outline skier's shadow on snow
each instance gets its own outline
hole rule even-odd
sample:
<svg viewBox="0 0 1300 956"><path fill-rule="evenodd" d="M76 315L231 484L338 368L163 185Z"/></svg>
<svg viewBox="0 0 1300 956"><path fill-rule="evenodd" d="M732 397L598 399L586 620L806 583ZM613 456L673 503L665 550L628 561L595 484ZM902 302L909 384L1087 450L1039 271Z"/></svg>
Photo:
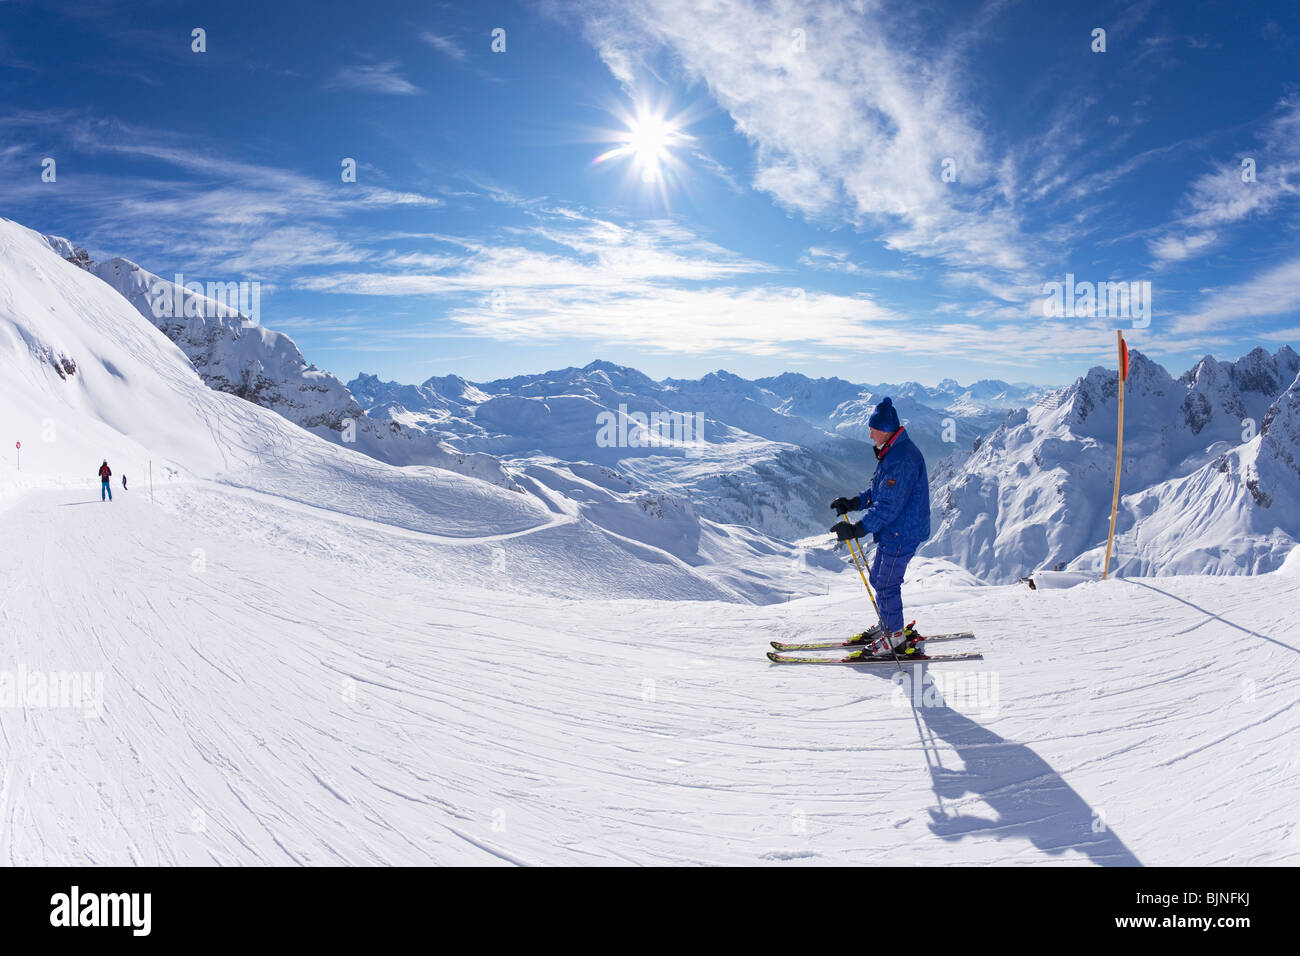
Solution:
<svg viewBox="0 0 1300 956"><path fill-rule="evenodd" d="M938 806L930 810L932 832L945 841L957 841L968 835L986 834L1001 839L1026 839L1044 853L1056 855L1072 849L1085 854L1094 864L1112 866L1141 866L1140 862L1097 812L1028 746L1006 740L949 706L928 680L923 681L926 704L913 704ZM973 793L998 814L992 818L947 811L943 800L959 800ZM949 743L965 766L963 770L944 769L934 737Z"/></svg>
<svg viewBox="0 0 1300 956"><path fill-rule="evenodd" d="M1233 622L1212 611L1162 589L1143 581L1132 579L1126 579L1127 583L1133 584L1144 587L1203 613L1208 618L1222 623L1251 636L1261 639L1299 653L1300 649L1279 640L1249 629Z"/></svg>

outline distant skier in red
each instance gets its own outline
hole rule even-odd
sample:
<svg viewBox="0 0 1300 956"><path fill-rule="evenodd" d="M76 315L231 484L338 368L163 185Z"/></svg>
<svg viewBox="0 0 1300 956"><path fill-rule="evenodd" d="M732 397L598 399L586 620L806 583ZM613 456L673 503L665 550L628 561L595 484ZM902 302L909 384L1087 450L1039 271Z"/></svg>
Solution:
<svg viewBox="0 0 1300 956"><path fill-rule="evenodd" d="M101 482L101 503L107 496L107 500L111 502L112 498L111 485L110 481L112 473L105 458L98 472Z"/></svg>

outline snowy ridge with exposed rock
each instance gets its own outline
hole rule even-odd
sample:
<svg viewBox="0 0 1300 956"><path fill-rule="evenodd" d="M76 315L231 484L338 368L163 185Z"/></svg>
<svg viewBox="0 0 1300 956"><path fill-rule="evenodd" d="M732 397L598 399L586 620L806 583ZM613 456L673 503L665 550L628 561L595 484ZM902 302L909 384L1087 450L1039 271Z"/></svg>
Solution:
<svg viewBox="0 0 1300 956"><path fill-rule="evenodd" d="M268 408L317 435L389 463L431 465L511 486L513 481L498 461L487 455L462 453L420 430L403 428L400 423L374 419L366 415L346 386L332 374L307 363L292 338L254 323L226 304L180 290L171 280L162 279L126 259L114 258L101 263L88 263L83 266L111 286L183 350L208 386ZM162 296L165 301L185 303L186 308L167 311L183 313L159 315L153 305Z"/></svg>
<svg viewBox="0 0 1300 956"><path fill-rule="evenodd" d="M1266 495L1277 495L1280 502L1294 501L1295 487L1282 466L1294 452L1289 396L1300 369L1300 357L1285 345L1272 354L1258 348L1234 363L1207 358L1178 380L1135 349L1126 388L1125 449L1114 570L1119 573L1252 573L1276 569L1300 536L1300 511L1266 504ZM1042 567L1099 568L1108 527L1115 458L1118 383L1115 371L1096 367L1069 388L1030 409L1012 411L955 472L943 476L935 534L922 553L946 556L989 581L1007 581ZM1251 483L1271 490L1251 495ZM1261 434L1251 435L1252 421Z"/></svg>

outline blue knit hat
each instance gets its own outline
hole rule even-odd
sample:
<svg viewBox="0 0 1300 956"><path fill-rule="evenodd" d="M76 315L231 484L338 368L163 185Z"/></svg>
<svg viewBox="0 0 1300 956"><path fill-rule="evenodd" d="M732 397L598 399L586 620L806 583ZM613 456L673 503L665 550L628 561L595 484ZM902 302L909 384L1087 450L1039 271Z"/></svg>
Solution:
<svg viewBox="0 0 1300 956"><path fill-rule="evenodd" d="M893 433L900 428L899 418L890 397L885 397L876 407L869 419L869 427L884 432Z"/></svg>

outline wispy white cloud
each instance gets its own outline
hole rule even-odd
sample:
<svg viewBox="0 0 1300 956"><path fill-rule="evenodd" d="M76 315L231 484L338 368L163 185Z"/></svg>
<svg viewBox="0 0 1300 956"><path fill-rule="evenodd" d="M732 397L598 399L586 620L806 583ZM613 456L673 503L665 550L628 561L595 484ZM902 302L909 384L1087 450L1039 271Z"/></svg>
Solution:
<svg viewBox="0 0 1300 956"><path fill-rule="evenodd" d="M528 205L537 225L507 230L504 240L429 234L423 237L451 250L380 256L374 270L300 277L293 286L305 291L372 296L426 296L463 335L522 343L581 341L628 346L668 354L731 353L831 361L845 348L966 359L1027 368L1068 355L1101 361L1108 353L1111 339L1106 321L1046 321L1035 306L1007 301L1023 291L1019 286L1000 286L978 273L956 279L986 288L996 299L955 305L949 317L905 315L867 296L807 290L776 279L773 266L740 256L695 234L675 221L654 221L632 225L596 218L573 207L548 207ZM384 332L397 339L447 338L445 321L424 327ZM845 252L816 246L807 252L809 259L853 267Z"/></svg>
<svg viewBox="0 0 1300 956"><path fill-rule="evenodd" d="M419 35L421 40L434 49L446 56L458 62L465 62L468 57L467 53L454 39L429 32L424 32Z"/></svg>
<svg viewBox="0 0 1300 956"><path fill-rule="evenodd" d="M306 331L317 333L363 333L371 335L379 332L374 322L353 317L330 317L326 318L295 315L277 319L276 330L289 332Z"/></svg>
<svg viewBox="0 0 1300 956"><path fill-rule="evenodd" d="M505 290L525 298L553 289L588 289L607 294L645 283L659 284L713 282L775 271L771 266L736 254L669 221L651 221L631 226L583 216L570 209L562 219L543 217L534 227L509 229L505 240L439 235L438 241L460 248L458 253L414 253L393 256L387 264L429 270L346 273L299 278L294 286L306 290L373 295L450 294L482 294Z"/></svg>
<svg viewBox="0 0 1300 956"><path fill-rule="evenodd" d="M1212 293L1194 310L1177 318L1171 326L1174 334L1196 333L1236 326L1239 331L1245 320L1286 315L1300 309L1300 259L1293 259L1270 268L1249 280Z"/></svg>
<svg viewBox="0 0 1300 956"><path fill-rule="evenodd" d="M793 288L716 286L700 289L639 284L612 289L583 285L537 292L451 309L447 316L476 334L505 340L578 339L636 345L656 351L683 354L729 351L755 355L782 355L793 342L831 347L870 336L883 339L887 334L878 328L895 324L898 318L868 299L825 294L808 294Z"/></svg>
<svg viewBox="0 0 1300 956"><path fill-rule="evenodd" d="M693 149L690 154L693 162L700 167L709 172L726 185L729 190L738 195L743 195L746 191L736 179L731 170L706 153L699 149Z"/></svg>
<svg viewBox="0 0 1300 956"><path fill-rule="evenodd" d="M1159 264L1186 260L1209 250L1225 235L1223 228L1254 217L1266 216L1287 201L1300 195L1300 98L1281 101L1275 115L1262 131L1260 149L1247 151L1233 160L1216 163L1212 170L1193 181L1182 200L1182 213L1149 241L1149 248ZM1253 178L1246 176L1243 163L1248 160L1253 163Z"/></svg>
<svg viewBox="0 0 1300 956"><path fill-rule="evenodd" d="M812 219L831 218L877 228L886 246L968 267L1014 271L1026 267L1034 242L1026 237L1000 180L1012 172L991 150L976 122L980 112L967 101L956 55L932 59L908 43L890 41L890 23L876 2L827 2L812 6L793 0L720 0L706 5L690 0L596 0L580 4L587 35L613 74L634 93L658 50L669 49L691 79L702 81L756 149L754 184L781 204ZM958 181L943 181L943 161L950 160Z"/></svg>
<svg viewBox="0 0 1300 956"><path fill-rule="evenodd" d="M851 260L846 252L834 248L813 246L800 256L798 264L818 270L852 275L869 276L892 279L915 279L920 278L915 271L906 269L880 269L866 266Z"/></svg>
<svg viewBox="0 0 1300 956"><path fill-rule="evenodd" d="M1176 262L1194 257L1213 245L1219 236L1213 231L1179 235L1167 235L1151 240L1150 249L1160 262Z"/></svg>
<svg viewBox="0 0 1300 956"><path fill-rule="evenodd" d="M343 88L383 94L400 95L411 95L419 92L418 88L400 73L400 64L394 60L373 64L357 64L341 68L327 84L327 88Z"/></svg>
<svg viewBox="0 0 1300 956"><path fill-rule="evenodd" d="M947 273L944 280L946 284L957 286L973 286L994 297L1004 303L1025 303L1036 297L1041 298L1041 286L1037 288L998 281L987 275L977 272L958 272Z"/></svg>
<svg viewBox="0 0 1300 956"><path fill-rule="evenodd" d="M768 264L739 255L670 220L652 220L631 225L589 215L575 208L530 206L534 225L509 229L499 238L436 236L435 241L453 247L451 251L396 254L382 258L383 270L299 277L293 287L306 291L384 296L435 295L446 301L445 316L467 334L505 340L573 339L637 344L656 350L698 353L727 349L753 354L780 354L792 343L821 344L859 340L873 327L895 324L902 318L866 296L826 294L763 281L777 270ZM446 334L445 327L409 335ZM735 285L737 279L756 284Z"/></svg>
<svg viewBox="0 0 1300 956"><path fill-rule="evenodd" d="M464 256L433 253L412 252L402 253L391 252L381 257L385 266L400 268L410 268L437 271L460 265L465 261Z"/></svg>
<svg viewBox="0 0 1300 956"><path fill-rule="evenodd" d="M270 229L253 237L233 255L216 265L218 271L254 275L306 266L335 265L362 261L370 257L370 253L319 229L301 225L286 225Z"/></svg>
<svg viewBox="0 0 1300 956"><path fill-rule="evenodd" d="M58 113L27 115L8 119L13 128L57 129L71 147L88 155L107 154L129 160L162 164L180 176L138 176L92 171L59 181L55 188L35 180L12 191L17 197L75 208L85 227L77 239L104 252L144 257L155 251L177 267L231 271L262 279L291 270L366 261L372 254L359 246L355 228L346 239L340 233L348 219L357 212L400 207L438 208L446 204L441 197L371 185L338 183L235 157L161 130Z"/></svg>

